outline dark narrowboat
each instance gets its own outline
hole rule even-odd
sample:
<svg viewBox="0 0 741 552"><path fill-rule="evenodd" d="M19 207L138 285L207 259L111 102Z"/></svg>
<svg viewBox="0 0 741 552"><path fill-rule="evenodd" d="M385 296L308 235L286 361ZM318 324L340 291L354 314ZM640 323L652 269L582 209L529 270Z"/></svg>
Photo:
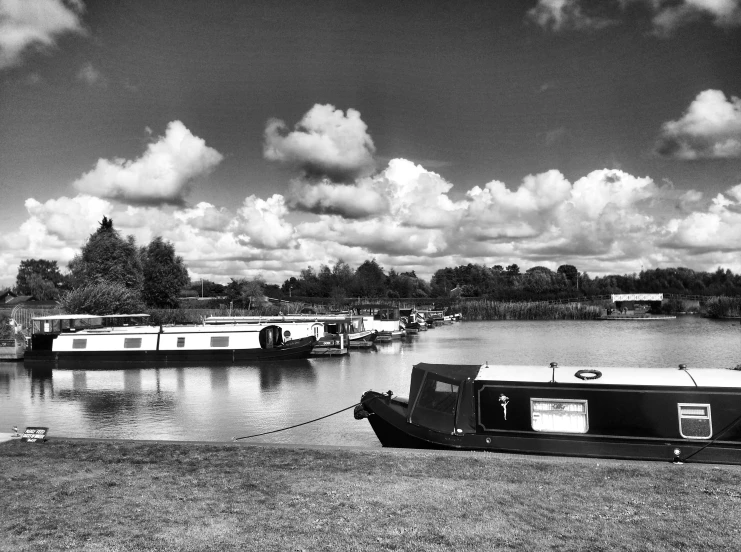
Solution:
<svg viewBox="0 0 741 552"><path fill-rule="evenodd" d="M563 367L553 363L549 366L512 366L420 364L413 367L408 398L372 391L365 392L355 410L355 418L368 420L384 447L451 449L611 458L741 464L741 371L727 369L649 368L589 368Z"/></svg>

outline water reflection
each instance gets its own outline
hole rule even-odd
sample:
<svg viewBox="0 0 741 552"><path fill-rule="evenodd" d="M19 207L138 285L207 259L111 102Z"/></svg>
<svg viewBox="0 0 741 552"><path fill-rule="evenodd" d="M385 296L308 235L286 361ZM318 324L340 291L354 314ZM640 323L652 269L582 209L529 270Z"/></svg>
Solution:
<svg viewBox="0 0 741 552"><path fill-rule="evenodd" d="M309 384L315 381L316 375L313 365L308 359L298 359L279 363L263 363L255 368L259 371L260 391L268 391L276 389L285 384L299 384L297 383Z"/></svg>

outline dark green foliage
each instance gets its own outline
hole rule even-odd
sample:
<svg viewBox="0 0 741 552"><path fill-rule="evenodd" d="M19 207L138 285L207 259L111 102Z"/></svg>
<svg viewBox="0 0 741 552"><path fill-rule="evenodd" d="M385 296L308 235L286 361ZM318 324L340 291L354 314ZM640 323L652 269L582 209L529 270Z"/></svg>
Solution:
<svg viewBox="0 0 741 552"><path fill-rule="evenodd" d="M140 258L133 236L129 236L124 240L112 226L112 220L104 218L98 230L92 234L78 255L69 264L74 286L82 286L101 281L121 284L128 288L138 292L142 290L144 277Z"/></svg>
<svg viewBox="0 0 741 552"><path fill-rule="evenodd" d="M43 300L56 299L59 295L59 290L64 288L66 279L60 272L56 261L52 261L41 259L28 259L21 261L16 279L16 293L20 295L29 295L33 296L38 300Z"/></svg>
<svg viewBox="0 0 741 552"><path fill-rule="evenodd" d="M354 284L354 290L357 295L365 297L379 297L385 295L386 279L383 268L379 266L375 259L367 260L357 268L355 273Z"/></svg>
<svg viewBox="0 0 741 552"><path fill-rule="evenodd" d="M174 247L170 242L166 242L158 236L151 241L149 245L141 249L141 261L143 273L143 282L142 297L146 304L153 307L168 308L176 307L179 303L179 296L182 289L190 284L190 278L182 258L175 255Z"/></svg>
<svg viewBox="0 0 741 552"><path fill-rule="evenodd" d="M120 314L130 314L142 312L145 308L142 302L138 291L127 287L119 282L107 282L102 280L78 287L64 294L60 300L60 305L65 312L72 314L92 314L97 315Z"/></svg>

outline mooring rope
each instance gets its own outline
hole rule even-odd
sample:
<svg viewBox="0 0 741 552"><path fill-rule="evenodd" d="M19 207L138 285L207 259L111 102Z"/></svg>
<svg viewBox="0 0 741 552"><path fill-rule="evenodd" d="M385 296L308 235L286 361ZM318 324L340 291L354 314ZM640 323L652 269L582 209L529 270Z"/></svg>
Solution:
<svg viewBox="0 0 741 552"><path fill-rule="evenodd" d="M686 461L704 450L719 439L723 435L734 426L741 421L741 416L740 416L734 420L726 426L719 432L713 438L707 442L700 448L694 452L690 454L681 460Z"/></svg>
<svg viewBox="0 0 741 552"><path fill-rule="evenodd" d="M248 439L288 430L315 422L343 412L355 407L362 403L355 403L355 404L337 411L318 418L280 429L274 430L252 435L240 437L232 437L232 441L236 441L244 439Z"/></svg>

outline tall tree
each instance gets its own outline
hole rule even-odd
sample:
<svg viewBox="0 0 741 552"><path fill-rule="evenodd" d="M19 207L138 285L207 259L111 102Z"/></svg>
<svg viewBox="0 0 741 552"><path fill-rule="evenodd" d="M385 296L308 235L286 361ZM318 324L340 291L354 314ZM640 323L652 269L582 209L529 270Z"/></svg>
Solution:
<svg viewBox="0 0 741 552"><path fill-rule="evenodd" d="M182 258L176 255L173 244L165 241L158 235L146 247L142 248L140 254L143 273L143 281L142 298L148 305L163 308L173 308L178 306L180 291L190 284L190 278Z"/></svg>
<svg viewBox="0 0 741 552"><path fill-rule="evenodd" d="M375 259L365 261L356 270L354 279L356 293L365 297L377 297L385 295L386 279L383 268L379 266L377 262Z"/></svg>
<svg viewBox="0 0 741 552"><path fill-rule="evenodd" d="M56 261L51 261L40 259L29 259L21 261L16 279L16 292L21 295L32 295L40 300L55 299L59 296L59 289L64 286L65 278L60 272Z"/></svg>
<svg viewBox="0 0 741 552"><path fill-rule="evenodd" d="M79 286L101 281L120 283L128 288L141 291L143 283L143 272L138 250L133 235L123 239L113 227L113 220L104 217L98 229L91 235L79 254L69 263L73 284Z"/></svg>

